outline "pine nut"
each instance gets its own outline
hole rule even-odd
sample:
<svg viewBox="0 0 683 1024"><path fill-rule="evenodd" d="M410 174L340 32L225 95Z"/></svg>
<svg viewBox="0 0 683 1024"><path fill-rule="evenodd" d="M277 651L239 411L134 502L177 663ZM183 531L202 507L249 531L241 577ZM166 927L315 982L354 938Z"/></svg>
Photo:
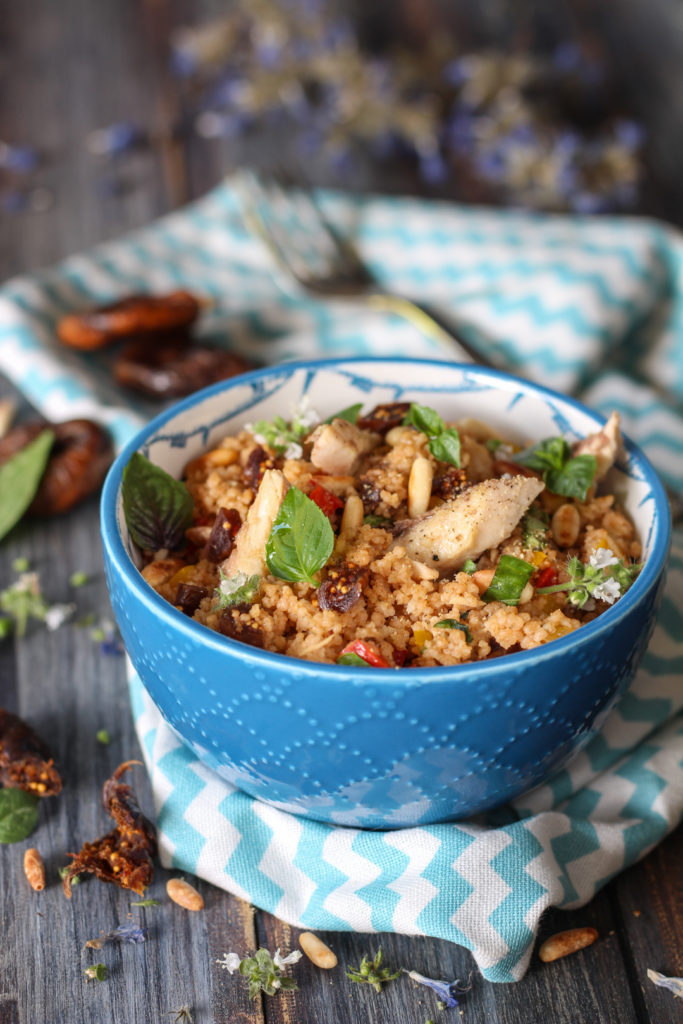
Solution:
<svg viewBox="0 0 683 1024"><path fill-rule="evenodd" d="M553 513L551 524L552 536L559 547L566 548L574 546L577 540L580 528L580 517L577 507L571 504L564 503Z"/></svg>
<svg viewBox="0 0 683 1024"><path fill-rule="evenodd" d="M390 429L385 436L385 443L392 447L394 447L401 443L402 441L411 430L411 428L403 425L399 425Z"/></svg>
<svg viewBox="0 0 683 1024"><path fill-rule="evenodd" d="M41 856L38 850L34 848L30 848L25 851L23 863L24 872L27 879L32 888L36 891L42 891L45 887L45 867Z"/></svg>
<svg viewBox="0 0 683 1024"><path fill-rule="evenodd" d="M170 899L177 904L185 909L192 911L200 911L204 906L204 902L200 893L191 885L183 879L174 879L169 880L166 885L166 890Z"/></svg>
<svg viewBox="0 0 683 1024"><path fill-rule="evenodd" d="M488 568L490 569L478 570L473 573L471 578L475 582L480 594L483 594L489 587L496 571L492 568Z"/></svg>
<svg viewBox="0 0 683 1024"><path fill-rule="evenodd" d="M408 514L410 518L415 518L426 512L430 502L433 476L433 469L431 461L423 456L417 456L413 462L410 472L408 484Z"/></svg>
<svg viewBox="0 0 683 1024"><path fill-rule="evenodd" d="M335 546L335 556L342 556L349 544L362 525L364 516L364 510L363 503L360 497L355 493L349 495L346 500L340 526L340 531Z"/></svg>
<svg viewBox="0 0 683 1024"><path fill-rule="evenodd" d="M535 593L535 589L529 581L524 587L519 598L518 603L520 606L529 602L533 598Z"/></svg>
<svg viewBox="0 0 683 1024"><path fill-rule="evenodd" d="M299 944L304 953L315 966L325 969L330 969L336 966L338 962L337 957L331 949L314 934L310 932L303 932L299 937Z"/></svg>
<svg viewBox="0 0 683 1024"><path fill-rule="evenodd" d="M552 936L543 942L538 952L540 959L545 962L550 962L568 955L594 943L598 937L597 929L590 927L585 927L563 931Z"/></svg>

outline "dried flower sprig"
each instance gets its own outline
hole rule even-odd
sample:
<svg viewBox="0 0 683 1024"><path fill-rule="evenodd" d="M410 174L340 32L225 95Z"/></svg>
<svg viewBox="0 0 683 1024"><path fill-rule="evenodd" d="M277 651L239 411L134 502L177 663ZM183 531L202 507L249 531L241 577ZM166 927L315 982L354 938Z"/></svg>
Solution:
<svg viewBox="0 0 683 1024"><path fill-rule="evenodd" d="M667 989L673 993L675 997L683 998L683 978L669 977L651 969L647 969L647 977L656 985Z"/></svg>
<svg viewBox="0 0 683 1024"><path fill-rule="evenodd" d="M463 994L471 989L471 982L464 983L457 979L451 982L429 978L414 970L406 970L404 967L404 972L415 982L433 989L440 996L439 1008L454 1007L459 1005L459 1001L456 997L456 994Z"/></svg>
<svg viewBox="0 0 683 1024"><path fill-rule="evenodd" d="M139 927L134 924L121 924L109 933L103 934L100 938L96 939L87 940L85 946L89 948L100 949L106 944L110 942L121 942L127 944L137 944L145 942L148 936L148 929Z"/></svg>
<svg viewBox="0 0 683 1024"><path fill-rule="evenodd" d="M628 590L642 568L641 564L627 565L607 548L601 548L591 554L588 564L584 564L576 557L571 558L566 566L569 577L567 581L550 586L536 589L538 594L546 594L565 591L569 602L579 608L585 608L591 601L599 600L612 604Z"/></svg>
<svg viewBox="0 0 683 1024"><path fill-rule="evenodd" d="M107 980L109 973L108 968L102 963L97 963L99 964L92 965L84 969L84 973L86 980L86 982L93 981L101 982Z"/></svg>
<svg viewBox="0 0 683 1024"><path fill-rule="evenodd" d="M253 956L242 958L235 952L226 953L216 963L231 974L237 971L249 981L249 996L256 999L261 991L270 996L280 991L295 991L298 987L293 978L283 974L285 967L301 960L302 954L299 950L294 951L286 956L282 956L279 947L272 956L267 949L259 948Z"/></svg>
<svg viewBox="0 0 683 1024"><path fill-rule="evenodd" d="M347 970L346 975L352 982L370 985L377 993L381 992L383 985L399 977L402 973L402 969L393 972L387 967L382 966L383 960L383 954L380 946L372 959L364 954L358 967Z"/></svg>

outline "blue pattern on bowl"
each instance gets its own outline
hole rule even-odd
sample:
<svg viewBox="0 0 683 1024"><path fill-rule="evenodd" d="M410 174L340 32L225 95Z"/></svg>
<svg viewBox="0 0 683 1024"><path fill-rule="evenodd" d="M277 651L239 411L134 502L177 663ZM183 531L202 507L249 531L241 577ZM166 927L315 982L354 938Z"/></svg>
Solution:
<svg viewBox="0 0 683 1024"><path fill-rule="evenodd" d="M646 566L629 592L599 618L572 635L540 648L473 665L377 670L316 664L258 650L221 636L187 618L161 598L143 580L134 565L135 551L127 536L119 494L122 469L136 449L175 475L198 453L247 421L287 413L304 394L324 416L359 400L368 408L384 401L418 400L435 407L447 418L475 415L521 440L559 433L578 438L600 427L603 420L572 400L495 371L430 361L357 359L289 364L223 382L182 401L150 423L121 453L107 479L101 500L106 575L115 615L131 658L147 690L171 726L202 760L239 788L282 809L338 824L387 828L463 818L512 799L546 779L589 740L630 681L651 634L661 593L669 534L668 506L660 483L643 454L627 442L625 460L612 470L611 486L622 496L640 531L646 553Z"/></svg>

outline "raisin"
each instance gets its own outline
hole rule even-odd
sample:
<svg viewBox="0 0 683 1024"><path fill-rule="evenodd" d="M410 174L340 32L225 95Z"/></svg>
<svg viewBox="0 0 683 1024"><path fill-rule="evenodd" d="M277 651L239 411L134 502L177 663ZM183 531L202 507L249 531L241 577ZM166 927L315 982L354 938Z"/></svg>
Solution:
<svg viewBox="0 0 683 1024"><path fill-rule="evenodd" d="M194 615L201 602L208 594L207 588L192 584L182 583L178 585L174 603L181 608L184 613L190 616Z"/></svg>
<svg viewBox="0 0 683 1024"><path fill-rule="evenodd" d="M360 598L368 573L367 568L358 566L352 563L347 562L331 567L326 578L318 589L317 596L319 607L323 610L330 609L341 612L345 612L355 605Z"/></svg>
<svg viewBox="0 0 683 1024"><path fill-rule="evenodd" d="M276 468L276 462L273 456L269 455L263 447L259 446L251 451L244 468L243 477L245 485L255 490L258 486L266 470Z"/></svg>
<svg viewBox="0 0 683 1024"><path fill-rule="evenodd" d="M220 632L226 636L250 645L261 648L264 646L262 634L260 630L242 621L239 606L235 606L224 610L221 614L218 627Z"/></svg>
<svg viewBox="0 0 683 1024"><path fill-rule="evenodd" d="M241 516L236 509L220 508L216 516L206 548L206 558L214 563L222 562L230 553L232 549L234 538L242 524Z"/></svg>
<svg viewBox="0 0 683 1024"><path fill-rule="evenodd" d="M359 495L362 501L365 513L368 514L374 512L381 500L381 496L380 491L376 484L370 480L366 479L360 479L359 484Z"/></svg>
<svg viewBox="0 0 683 1024"><path fill-rule="evenodd" d="M357 427L384 435L391 429L401 424L410 408L410 403L404 402L379 404L366 416L360 418L357 422Z"/></svg>

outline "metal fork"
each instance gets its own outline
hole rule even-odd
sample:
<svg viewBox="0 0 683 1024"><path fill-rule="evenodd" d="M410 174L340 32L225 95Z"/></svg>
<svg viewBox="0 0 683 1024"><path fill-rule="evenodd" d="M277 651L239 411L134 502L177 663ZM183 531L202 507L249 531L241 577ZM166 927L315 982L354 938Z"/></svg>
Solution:
<svg viewBox="0 0 683 1024"><path fill-rule="evenodd" d="M351 243L328 220L311 192L305 189L293 189L276 179L263 179L251 172L244 172L237 181L241 195L244 219L249 229L263 241L277 266L307 294L318 299L345 299L363 303L372 309L397 315L411 323L424 334L435 341L455 359L495 368L494 364L476 349L431 309L412 300L383 291Z"/></svg>

